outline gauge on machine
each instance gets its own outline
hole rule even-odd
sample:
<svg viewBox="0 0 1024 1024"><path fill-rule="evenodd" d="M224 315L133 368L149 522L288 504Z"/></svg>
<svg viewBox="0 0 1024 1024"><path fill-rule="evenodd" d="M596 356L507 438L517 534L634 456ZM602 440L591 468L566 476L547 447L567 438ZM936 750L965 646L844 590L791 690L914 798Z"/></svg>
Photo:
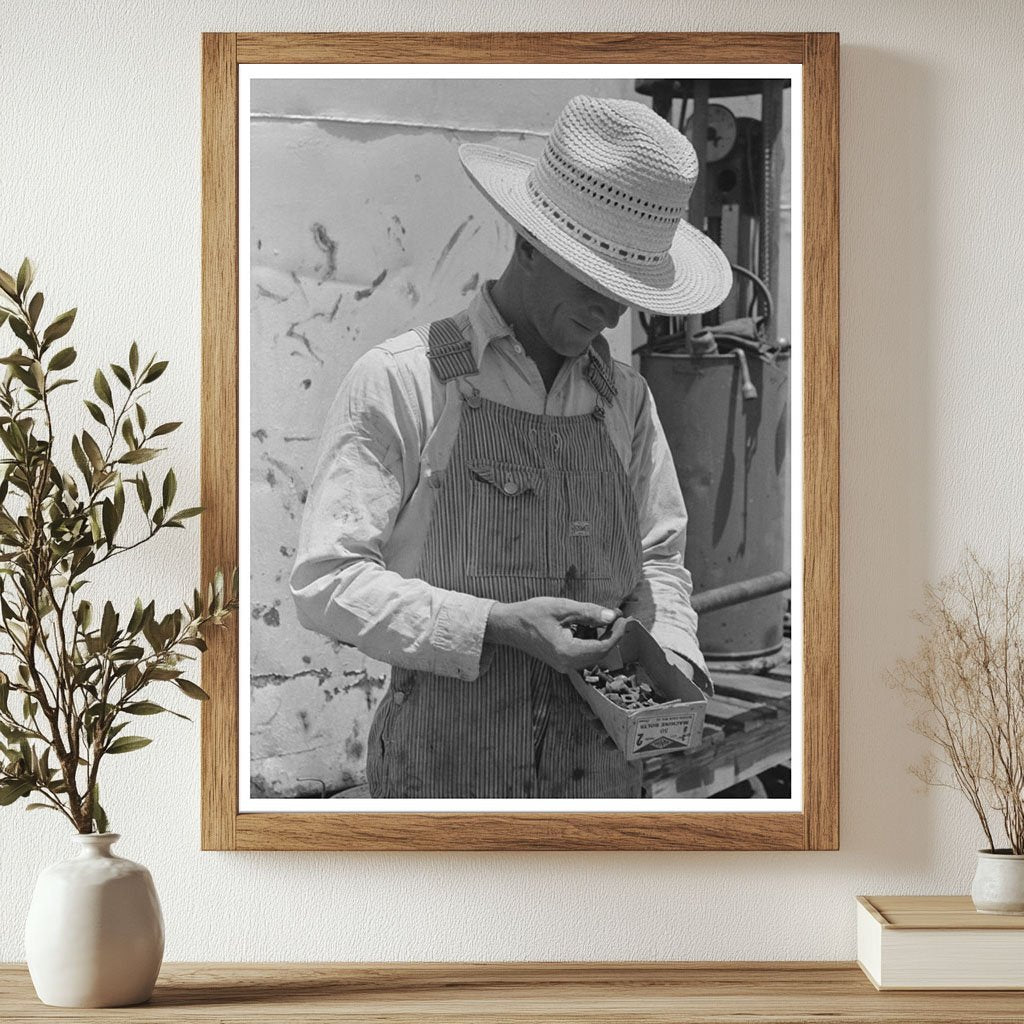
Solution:
<svg viewBox="0 0 1024 1024"><path fill-rule="evenodd" d="M709 163L724 159L731 151L737 139L737 127L735 115L728 107L720 104L710 104L707 109L707 159ZM685 123L684 132L693 142L692 136L693 116Z"/></svg>

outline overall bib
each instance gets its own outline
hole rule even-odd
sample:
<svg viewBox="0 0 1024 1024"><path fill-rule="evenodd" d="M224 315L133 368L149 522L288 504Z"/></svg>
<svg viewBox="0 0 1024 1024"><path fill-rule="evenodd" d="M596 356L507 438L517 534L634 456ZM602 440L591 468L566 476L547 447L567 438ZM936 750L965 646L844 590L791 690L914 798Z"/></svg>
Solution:
<svg viewBox="0 0 1024 1024"><path fill-rule="evenodd" d="M565 417L524 412L483 398L470 381L477 371L470 343L451 320L441 320L423 330L434 375L445 388L446 401L462 402L459 425L447 467L429 480L436 488L433 512L416 575L432 585L506 603L553 595L617 608L642 579L642 550L635 503L623 465L606 432L603 403L614 398L613 369L592 351L586 375L596 392L593 412ZM486 649L479 678L468 681L397 667L368 734L367 775L371 796L386 798L631 798L640 796L640 768L626 762L565 676L525 652L495 644L489 664Z"/></svg>

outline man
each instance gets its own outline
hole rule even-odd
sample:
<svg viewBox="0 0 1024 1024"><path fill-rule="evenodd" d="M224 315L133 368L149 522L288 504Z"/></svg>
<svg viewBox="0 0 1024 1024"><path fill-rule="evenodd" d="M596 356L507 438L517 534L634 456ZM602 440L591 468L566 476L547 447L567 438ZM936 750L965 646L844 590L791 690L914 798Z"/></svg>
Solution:
<svg viewBox="0 0 1024 1024"><path fill-rule="evenodd" d="M461 145L460 157L472 180L517 230L515 249L500 279L485 284L466 311L390 339L363 355L344 382L327 420L290 584L302 623L394 666L390 686L376 713L368 740L367 773L371 796L387 798L627 798L640 796L640 769L626 762L563 673L592 664L620 640L627 615L642 621L682 671L706 685L684 557L686 514L670 455L645 382L630 366L614 362L601 332L615 325L628 306L668 314L698 313L719 305L730 289L731 271L722 251L683 219L698 167L693 149L682 135L641 103L577 96L561 112L539 161L484 145Z"/></svg>

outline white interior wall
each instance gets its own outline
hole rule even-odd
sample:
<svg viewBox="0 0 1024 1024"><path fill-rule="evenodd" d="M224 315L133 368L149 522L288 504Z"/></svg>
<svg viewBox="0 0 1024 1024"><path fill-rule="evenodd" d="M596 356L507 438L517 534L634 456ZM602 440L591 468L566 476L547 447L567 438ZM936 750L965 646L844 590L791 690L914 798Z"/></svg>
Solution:
<svg viewBox="0 0 1024 1024"><path fill-rule="evenodd" d="M3 144L0 148L0 265L9 268L29 252L54 307L81 307L74 335L84 365L116 358L134 337L174 359L149 412L187 421L171 444L183 497L198 494L200 228L199 33L203 30L839 30L842 34L842 412L841 635L842 849L836 853L294 854L201 853L198 848L198 733L183 723L158 720L154 746L111 765L106 797L125 854L150 866L163 900L170 959L669 959L850 958L854 950L854 894L865 892L966 892L980 835L966 808L950 793L920 793L904 766L920 750L885 673L910 647L922 583L952 565L968 543L993 560L1020 543L1022 405L1018 337L1023 308L1017 256L1024 231L1020 194L1024 126L1017 104L1022 27L1016 2L929 0L761 3L745 0L551 5L533 0L488 5L450 0L431 9L391 0L364 7L282 0L272 3L8 0L0 46ZM58 818L0 809L0 959L22 958L21 928L36 871L72 847ZM110 589L123 599L142 586L167 603L189 594L198 566L195 528L154 545Z"/></svg>

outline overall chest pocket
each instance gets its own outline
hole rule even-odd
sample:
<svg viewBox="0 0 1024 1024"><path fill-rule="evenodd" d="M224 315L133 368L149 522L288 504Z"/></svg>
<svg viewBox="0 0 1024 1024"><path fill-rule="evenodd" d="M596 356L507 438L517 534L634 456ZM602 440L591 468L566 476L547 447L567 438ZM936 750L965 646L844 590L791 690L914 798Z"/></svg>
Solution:
<svg viewBox="0 0 1024 1024"><path fill-rule="evenodd" d="M641 555L635 509L629 495L615 475L607 472L566 470L553 474L551 482L552 527L549 542L549 554L554 575L566 578L567 598L594 600L591 592L572 593L572 581L614 581L613 592L630 588L639 571Z"/></svg>
<svg viewBox="0 0 1024 1024"><path fill-rule="evenodd" d="M469 464L470 492L468 555L467 573L471 576L506 576L543 577L547 575L548 496L543 472L536 468L489 460Z"/></svg>

